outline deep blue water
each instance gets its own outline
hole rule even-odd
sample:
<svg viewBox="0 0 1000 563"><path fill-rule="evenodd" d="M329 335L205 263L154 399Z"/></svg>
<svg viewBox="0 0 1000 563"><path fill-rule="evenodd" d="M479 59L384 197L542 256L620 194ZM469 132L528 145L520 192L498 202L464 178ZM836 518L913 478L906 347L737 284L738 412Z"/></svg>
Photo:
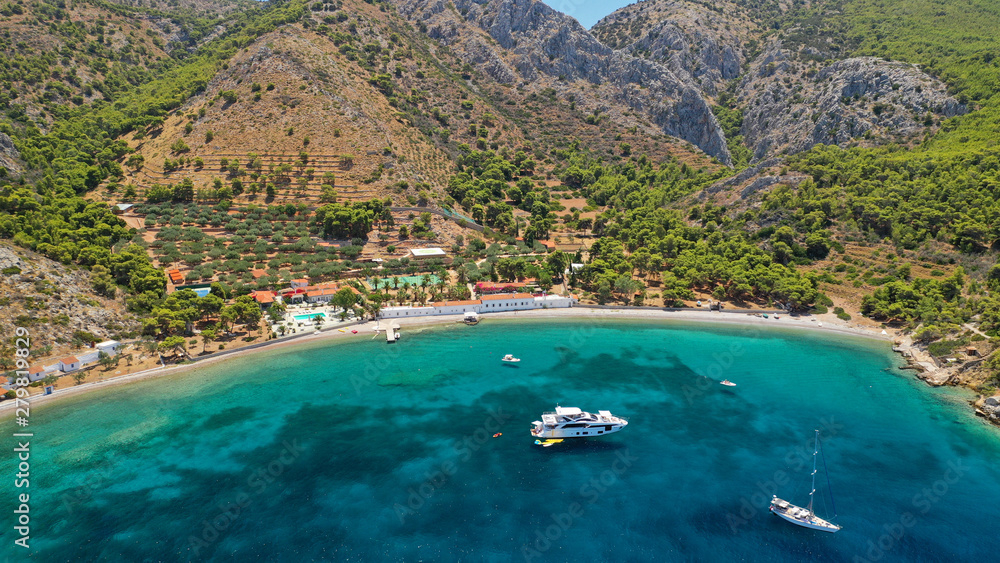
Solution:
<svg viewBox="0 0 1000 563"><path fill-rule="evenodd" d="M603 321L486 321L478 325L405 330L398 345L362 338L289 347L204 367L193 373L150 381L37 408L32 414L32 555L36 560L514 561L927 561L986 560L998 553L997 504L1000 499L1000 432L975 418L958 390L931 389L894 368L898 361L885 343L811 332L697 324ZM772 492L799 504L807 502L813 433L821 428L841 533L825 534L794 527L765 511ZM530 422L558 404L629 417L630 425L618 434L541 449L528 433ZM16 472L8 432L0 469L7 477ZM8 516L15 489L7 478L1 505ZM817 494L817 513L831 516L830 500ZM516 368L498 361L507 352L523 359ZM6 550L15 537L6 522L2 532ZM731 389L717 384L724 376L739 385ZM827 490L822 464L817 489Z"/></svg>

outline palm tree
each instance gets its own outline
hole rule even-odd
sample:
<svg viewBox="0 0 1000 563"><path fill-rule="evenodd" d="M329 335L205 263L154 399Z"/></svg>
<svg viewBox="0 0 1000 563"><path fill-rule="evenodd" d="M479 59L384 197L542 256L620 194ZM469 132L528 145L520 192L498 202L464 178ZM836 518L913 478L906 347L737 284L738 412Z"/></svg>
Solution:
<svg viewBox="0 0 1000 563"><path fill-rule="evenodd" d="M430 285L430 274L425 274L422 276L421 283L421 287L426 288L429 283Z"/></svg>
<svg viewBox="0 0 1000 563"><path fill-rule="evenodd" d="M442 270L438 275L438 282L437 284L440 291L443 291L447 283L448 279L448 275L446 270L442 269Z"/></svg>
<svg viewBox="0 0 1000 563"><path fill-rule="evenodd" d="M393 284L394 288L398 290L400 281L400 279L398 276L394 276L392 282L393 280Z"/></svg>

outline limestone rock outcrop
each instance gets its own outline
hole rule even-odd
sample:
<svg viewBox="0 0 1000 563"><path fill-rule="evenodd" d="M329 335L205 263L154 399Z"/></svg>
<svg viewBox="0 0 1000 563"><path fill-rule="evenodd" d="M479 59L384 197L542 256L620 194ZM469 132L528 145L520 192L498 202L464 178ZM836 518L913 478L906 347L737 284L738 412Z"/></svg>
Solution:
<svg viewBox="0 0 1000 563"><path fill-rule="evenodd" d="M401 14L426 28L429 36L446 45L463 60L498 82L528 89L561 88L575 84L590 84L594 92L583 91L577 98L580 104L593 106L597 111L641 114L664 133L687 141L726 164L732 163L723 133L707 101L694 83L679 76L663 64L614 50L600 42L575 20L536 0L460 0L450 3L440 0L396 0Z"/></svg>
<svg viewBox="0 0 1000 563"><path fill-rule="evenodd" d="M916 140L926 132L933 131L942 119L965 113L968 109L947 93L944 85L914 65L871 57L860 57L841 60L822 66L806 62L776 42L754 62L738 87L738 97L744 108L742 133L756 160L779 154L794 154L821 143L844 146L854 140L871 141L881 139L903 142Z"/></svg>

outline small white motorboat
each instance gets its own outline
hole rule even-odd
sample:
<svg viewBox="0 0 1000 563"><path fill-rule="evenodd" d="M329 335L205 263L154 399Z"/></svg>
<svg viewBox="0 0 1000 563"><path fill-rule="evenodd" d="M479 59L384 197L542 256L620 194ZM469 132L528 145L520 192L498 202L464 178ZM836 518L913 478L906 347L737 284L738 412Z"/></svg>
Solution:
<svg viewBox="0 0 1000 563"><path fill-rule="evenodd" d="M501 360L502 362L515 363L522 361L520 359L515 357L511 354L506 354Z"/></svg>
<svg viewBox="0 0 1000 563"><path fill-rule="evenodd" d="M732 382L727 379L724 380L719 383L725 386L736 386L736 384Z"/></svg>

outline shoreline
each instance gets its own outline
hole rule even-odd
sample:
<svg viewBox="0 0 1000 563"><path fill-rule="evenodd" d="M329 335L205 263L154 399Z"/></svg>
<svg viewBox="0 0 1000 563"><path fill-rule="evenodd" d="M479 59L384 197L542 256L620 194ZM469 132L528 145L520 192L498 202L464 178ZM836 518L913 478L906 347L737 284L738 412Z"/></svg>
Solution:
<svg viewBox="0 0 1000 563"><path fill-rule="evenodd" d="M500 312L483 315L483 319L569 319L656 320L722 324L772 328L791 328L833 333L883 341L892 342L894 334L882 334L877 330L851 326L842 321L819 320L815 317L792 317L783 315L778 319L757 317L755 311L731 311L638 309L577 306L568 308ZM351 325L359 334L332 329L269 341L251 348L234 350L225 354L178 365L160 367L56 390L50 395L33 395L26 400L33 406L57 402L61 399L84 395L102 389L131 384L164 376L178 374L227 359L279 348L341 337L356 338L373 334L377 326L424 327L461 323L464 315L456 314L372 321ZM7 400L0 404L0 418L14 412L17 400Z"/></svg>

